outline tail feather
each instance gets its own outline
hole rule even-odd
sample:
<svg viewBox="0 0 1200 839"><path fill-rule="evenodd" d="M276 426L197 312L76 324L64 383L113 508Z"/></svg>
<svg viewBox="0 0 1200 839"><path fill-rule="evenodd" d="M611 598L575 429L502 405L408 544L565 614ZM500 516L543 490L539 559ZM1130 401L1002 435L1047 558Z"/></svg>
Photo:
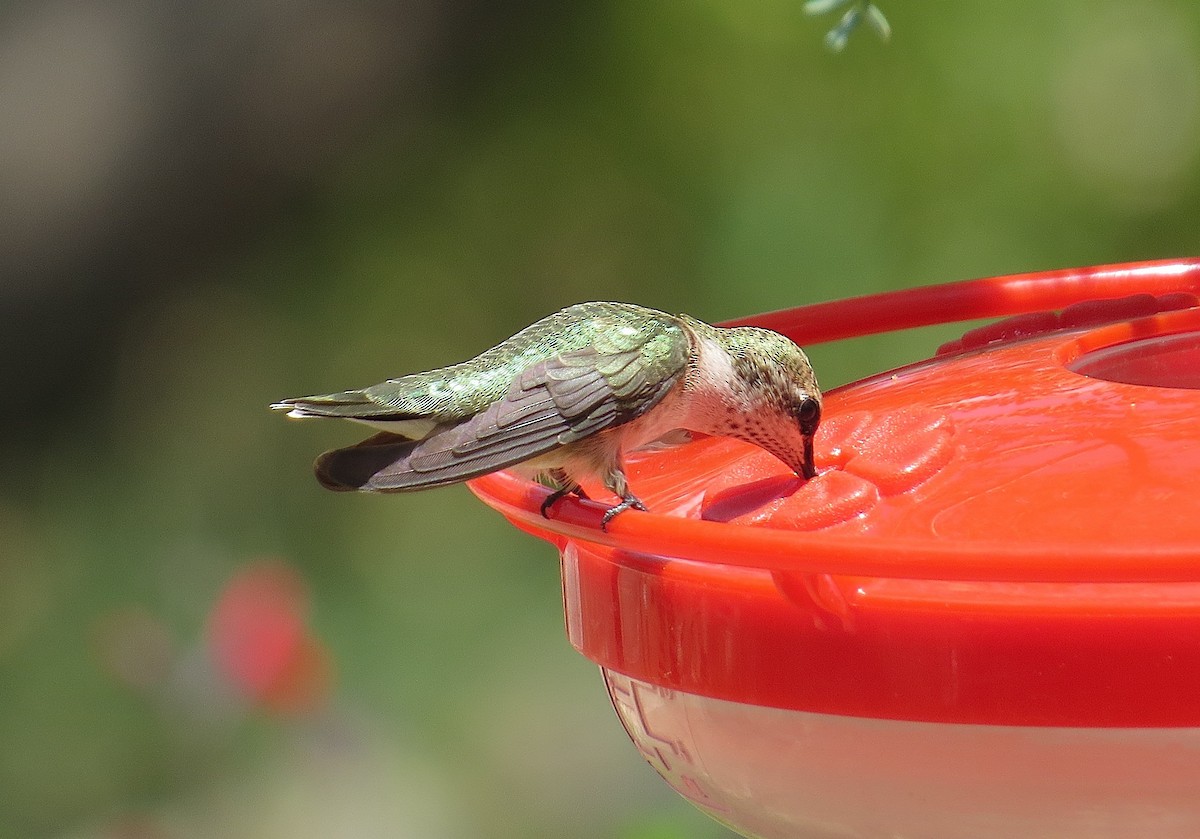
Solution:
<svg viewBox="0 0 1200 839"><path fill-rule="evenodd" d="M285 399L270 405L273 410L287 411L289 417L300 418L320 417L333 418L361 418L391 416L396 415L396 409L373 402L363 390L353 390L331 394Z"/></svg>
<svg viewBox="0 0 1200 839"><path fill-rule="evenodd" d="M483 456L461 457L454 455L455 444L461 440L460 425L442 428L430 437L414 439L388 431L381 432L355 445L326 452L315 461L314 470L320 485L335 491L402 492L444 486L465 481L511 465L524 459L521 451L510 446Z"/></svg>
<svg viewBox="0 0 1200 839"><path fill-rule="evenodd" d="M414 467L413 454L428 441L411 439L389 432L381 432L355 445L326 452L318 457L314 464L314 472L319 483L325 488L335 491L400 492L424 489L458 483L481 474L479 469L455 469L453 463L449 468L437 470L422 470Z"/></svg>
<svg viewBox="0 0 1200 839"><path fill-rule="evenodd" d="M379 473L405 461L411 454L417 443L402 436L383 431L353 446L326 452L318 457L314 465L314 472L321 485L333 491L373 490L372 480Z"/></svg>

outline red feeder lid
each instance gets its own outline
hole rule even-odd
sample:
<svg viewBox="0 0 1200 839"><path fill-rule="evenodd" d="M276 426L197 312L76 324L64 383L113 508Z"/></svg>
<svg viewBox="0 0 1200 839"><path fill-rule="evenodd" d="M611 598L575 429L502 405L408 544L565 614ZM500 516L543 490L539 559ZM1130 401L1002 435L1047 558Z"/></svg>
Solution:
<svg viewBox="0 0 1200 839"><path fill-rule="evenodd" d="M544 520L538 510L547 490L504 473L475 480L473 490L517 525L555 543L563 553L564 592L570 641L600 666L671 689L757 705L868 717L974 723L1087 726L1200 726L1200 330L1200 260L1145 263L997 278L895 292L806 307L742 320L779 330L803 345L921 325L1009 315L941 348L934 358L829 391L817 444L818 477L805 483L763 451L717 437L631 459L631 484L652 513L626 512L600 531L603 504L566 500Z"/></svg>

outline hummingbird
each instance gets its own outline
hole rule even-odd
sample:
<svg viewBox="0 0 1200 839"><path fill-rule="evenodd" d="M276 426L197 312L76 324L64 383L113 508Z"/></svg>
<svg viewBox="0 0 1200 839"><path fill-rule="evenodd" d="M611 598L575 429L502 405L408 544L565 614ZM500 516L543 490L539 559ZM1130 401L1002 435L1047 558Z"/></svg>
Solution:
<svg viewBox="0 0 1200 839"><path fill-rule="evenodd" d="M369 426L380 432L358 444L321 454L313 467L320 484L334 491L402 492L449 485L506 468L542 481L554 490L541 506L542 515L567 492L586 498L580 482L595 477L620 500L601 519L602 528L625 509L647 509L630 488L624 468L624 454L690 432L738 439L761 447L807 480L816 476L813 439L821 418L822 396L808 358L796 344L779 333L756 327L715 327L694 318L618 302L588 302L569 306L536 322L471 360L433 370L400 376L369 387L281 401L270 406L295 418L341 418Z"/></svg>

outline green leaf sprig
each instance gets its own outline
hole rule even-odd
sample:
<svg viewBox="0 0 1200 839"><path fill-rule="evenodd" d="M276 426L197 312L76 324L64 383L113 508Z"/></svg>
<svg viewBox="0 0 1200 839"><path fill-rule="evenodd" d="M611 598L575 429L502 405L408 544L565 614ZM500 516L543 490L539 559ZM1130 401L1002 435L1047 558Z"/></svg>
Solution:
<svg viewBox="0 0 1200 839"><path fill-rule="evenodd" d="M829 13L849 3L849 7L845 12L836 26L827 33L824 39L826 45L832 52L841 52L845 47L851 34L864 19L882 41L889 41L891 34L891 27L883 13L874 3L867 0L806 0L804 7L805 14L813 16Z"/></svg>

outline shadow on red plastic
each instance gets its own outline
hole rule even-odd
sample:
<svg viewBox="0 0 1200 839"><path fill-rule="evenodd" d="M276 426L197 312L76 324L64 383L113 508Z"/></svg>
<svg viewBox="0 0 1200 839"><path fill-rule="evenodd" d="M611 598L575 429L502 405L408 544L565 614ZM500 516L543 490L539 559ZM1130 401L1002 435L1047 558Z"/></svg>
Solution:
<svg viewBox="0 0 1200 839"><path fill-rule="evenodd" d="M1100 349L1089 353L1071 363L1068 368L1075 373L1112 382L1163 388L1200 389L1200 331L1181 334L1158 336Z"/></svg>

